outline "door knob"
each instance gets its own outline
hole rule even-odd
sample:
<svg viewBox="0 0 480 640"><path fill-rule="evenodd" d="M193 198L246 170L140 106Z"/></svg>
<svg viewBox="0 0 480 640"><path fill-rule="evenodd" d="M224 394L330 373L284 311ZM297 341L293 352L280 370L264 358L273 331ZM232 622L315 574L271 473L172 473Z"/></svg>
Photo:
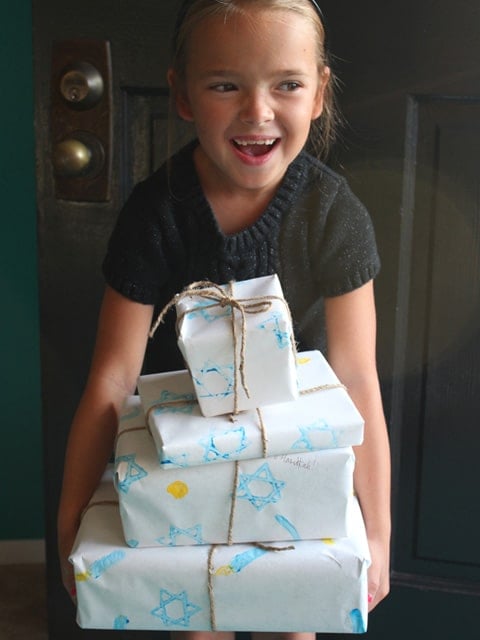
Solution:
<svg viewBox="0 0 480 640"><path fill-rule="evenodd" d="M52 160L55 171L57 175L71 178L87 176L93 177L99 173L103 167L105 157L104 150L99 140L92 135L86 132L75 132L71 136L56 143L53 150Z"/></svg>
<svg viewBox="0 0 480 640"><path fill-rule="evenodd" d="M98 70L91 64L87 62L80 61L73 64L65 70L60 80L60 91L63 97L71 107L79 109L89 109L99 102L103 94L104 88L104 84L102 76Z"/></svg>
<svg viewBox="0 0 480 640"><path fill-rule="evenodd" d="M54 175L55 195L57 199L79 202L108 202L111 196L113 123L112 72L110 45L108 41L89 39L72 39L53 43L52 52L51 85L51 112L50 116L52 145L50 151L52 171Z"/></svg>

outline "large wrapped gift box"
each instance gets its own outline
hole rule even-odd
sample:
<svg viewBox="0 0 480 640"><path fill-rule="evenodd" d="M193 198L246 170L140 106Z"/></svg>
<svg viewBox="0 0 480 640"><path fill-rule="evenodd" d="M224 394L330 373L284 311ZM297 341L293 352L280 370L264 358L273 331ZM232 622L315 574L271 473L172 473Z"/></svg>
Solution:
<svg viewBox="0 0 480 640"><path fill-rule="evenodd" d="M178 344L192 377L201 412L206 416L218 415L294 399L298 395L295 362L295 345L291 317L277 276L273 275L218 286L214 285L191 289L177 296L176 308L177 316Z"/></svg>
<svg viewBox="0 0 480 640"><path fill-rule="evenodd" d="M333 540L300 541L288 546L278 543L268 546L242 544L214 546L206 545L133 549L125 545L118 508L114 503L115 494L111 480L106 479L84 514L70 559L74 566L77 588L77 621L82 628L149 630L207 630L266 631L365 632L367 624L367 569L369 561L367 541L358 503L351 501L351 537Z"/></svg>
<svg viewBox="0 0 480 640"><path fill-rule="evenodd" d="M297 400L241 412L232 419L228 416L204 417L196 403L191 379L187 371L181 371L146 375L139 378L138 389L147 418L147 423L154 439L161 463L166 468L182 468L210 463L250 459L354 446L362 443L364 422L353 402L324 357L319 351L309 351L298 354L297 367L300 396Z"/></svg>
<svg viewBox="0 0 480 640"><path fill-rule="evenodd" d="M154 443L144 424L138 396L130 396L126 401L116 443L115 478L125 538L130 546L156 546L303 539L346 536L347 503L352 499L354 456L351 448L334 449L303 454L288 455L183 469L161 470Z"/></svg>

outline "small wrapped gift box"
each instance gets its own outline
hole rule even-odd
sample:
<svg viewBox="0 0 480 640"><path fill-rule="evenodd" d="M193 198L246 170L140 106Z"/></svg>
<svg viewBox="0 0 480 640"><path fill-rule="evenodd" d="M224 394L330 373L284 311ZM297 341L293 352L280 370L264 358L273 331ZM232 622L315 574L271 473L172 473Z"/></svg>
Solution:
<svg viewBox="0 0 480 640"><path fill-rule="evenodd" d="M273 275L219 286L214 285L194 288L177 296L176 308L177 316L178 344L192 377L201 412L206 416L219 415L295 399L298 394L295 361L295 347L291 317L277 276Z"/></svg>
<svg viewBox="0 0 480 640"><path fill-rule="evenodd" d="M341 448L360 444L363 439L363 420L348 394L321 353L317 351L298 353L297 364L299 395L298 400L240 412L233 421L227 416L203 417L196 402L192 383L187 371L170 372L143 376L138 379L138 389L147 418L147 424L155 442L161 464L165 468L183 468L212 463L316 451L329 448Z"/></svg>
<svg viewBox="0 0 480 640"><path fill-rule="evenodd" d="M347 508L353 494L354 453L350 447L303 454L288 455L181 469L164 470L160 467L155 446L138 412L140 405L138 395L127 398L116 441L115 480L126 543L133 547L191 545L197 544L308 539L345 536L347 532Z"/></svg>
<svg viewBox="0 0 480 640"><path fill-rule="evenodd" d="M207 545L133 549L125 545L118 508L113 502L115 495L112 483L106 478L107 489L94 496L84 515L70 559L73 564L77 588L77 621L81 628L151 630L302 631L362 633L367 629L367 572L369 557L364 527L358 504L352 500L350 514L352 535L348 538L297 542L292 545L274 544L270 545L244 544L213 546Z"/></svg>

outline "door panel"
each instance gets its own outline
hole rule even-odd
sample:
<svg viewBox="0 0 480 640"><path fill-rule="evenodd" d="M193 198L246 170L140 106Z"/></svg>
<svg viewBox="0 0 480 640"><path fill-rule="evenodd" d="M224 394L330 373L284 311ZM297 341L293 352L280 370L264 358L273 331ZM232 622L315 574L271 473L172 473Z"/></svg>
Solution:
<svg viewBox="0 0 480 640"><path fill-rule="evenodd" d="M426 166L432 177L424 205L429 224L427 232L430 242L419 249L424 251L427 246L429 283L426 299L425 325L412 328L424 335L423 399L423 455L420 483L417 553L421 559L435 559L442 565L451 563L469 567L468 571L460 570L459 575L479 575L480 550L478 546L478 530L471 524L479 521L479 506L476 497L478 484L476 447L471 447L478 435L478 418L480 414L480 291L479 250L478 151L480 147L480 101L456 99L438 99L419 103L419 158L425 155L430 164ZM434 152L426 154L428 147Z"/></svg>
<svg viewBox="0 0 480 640"><path fill-rule="evenodd" d="M52 639L109 637L110 632L81 631L76 625L73 607L61 587L56 548L56 513L63 469L64 450L68 431L87 374L94 341L97 314L104 285L100 269L107 241L119 210L134 182L145 176L162 161L166 153L164 142L168 109L168 91L165 77L168 64L168 42L177 2L121 2L86 0L80 4L62 0L33 0L36 104L37 174L41 307L41 337L45 470L49 632ZM50 122L52 50L54 42L84 38L110 41L112 61L113 127L112 179L111 198L103 203L72 202L56 198L51 157ZM124 638L147 637L160 634L122 632Z"/></svg>
<svg viewBox="0 0 480 640"><path fill-rule="evenodd" d="M464 637L478 636L475 614L480 589L479 549L480 517L477 494L476 451L478 447L480 315L478 279L480 255L478 177L480 74L477 62L480 53L479 4L465 1L456 4L454 14L445 2L389 2L349 3L349 19L342 22L345 7L328 0L321 2L330 23L336 65L345 86L339 99L349 125L344 131L345 143L335 160L369 208L374 219L384 269L376 282L379 330L379 365L392 444L394 510L392 594L370 618L369 636L381 638Z"/></svg>
<svg viewBox="0 0 480 640"><path fill-rule="evenodd" d="M478 545L479 523L475 453L479 443L479 255L478 171L480 84L480 8L474 0L460 0L455 4L425 0L397 3L375 0L365 3L323 0L335 65L342 82L339 101L347 123L332 160L370 210L374 220L383 267L376 284L379 327L378 360L392 443L394 498L393 586L391 595L369 619L369 637L418 640L432 636L440 640L475 637L480 577ZM168 43L178 2L173 0L124 2L86 0L78 6L69 0L33 0L35 61L43 400L47 511L46 515L50 635L51 639L109 637L110 632L81 631L75 626L73 609L61 587L56 554L55 521L67 432L88 370L103 283L100 268L107 241L119 209L135 182L147 175L166 158L169 100L165 77L168 61ZM107 39L111 46L113 82L113 141L111 198L105 203L81 203L56 200L50 150L50 80L52 43L71 38ZM177 146L192 134L179 126ZM124 638L159 636L155 634L122 632Z"/></svg>
<svg viewBox="0 0 480 640"><path fill-rule="evenodd" d="M122 183L122 197L124 201L135 184L160 167L169 155L169 148L173 151L183 145L192 138L193 133L190 126L177 118L169 123L169 91L165 88L147 88L139 86L122 87L122 96L124 120L123 137L124 161L124 173Z"/></svg>

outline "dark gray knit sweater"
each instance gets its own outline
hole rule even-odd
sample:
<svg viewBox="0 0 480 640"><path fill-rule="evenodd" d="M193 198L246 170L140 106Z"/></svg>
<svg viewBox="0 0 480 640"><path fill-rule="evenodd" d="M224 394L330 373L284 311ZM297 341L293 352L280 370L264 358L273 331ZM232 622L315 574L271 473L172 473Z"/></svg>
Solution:
<svg viewBox="0 0 480 640"><path fill-rule="evenodd" d="M342 294L357 288L377 275L380 264L371 220L364 207L352 193L344 179L305 152L301 153L290 166L276 194L260 218L250 227L232 236L223 235L204 195L194 167L193 150L197 142L192 142L149 178L136 186L122 210L110 241L102 269L109 285L130 299L147 304L155 304L158 310L189 283L199 280L210 280L219 284L277 273L293 316L299 349L326 349L322 298ZM179 369L184 367L177 345L174 328L175 314L173 310L148 346L145 372Z"/></svg>

